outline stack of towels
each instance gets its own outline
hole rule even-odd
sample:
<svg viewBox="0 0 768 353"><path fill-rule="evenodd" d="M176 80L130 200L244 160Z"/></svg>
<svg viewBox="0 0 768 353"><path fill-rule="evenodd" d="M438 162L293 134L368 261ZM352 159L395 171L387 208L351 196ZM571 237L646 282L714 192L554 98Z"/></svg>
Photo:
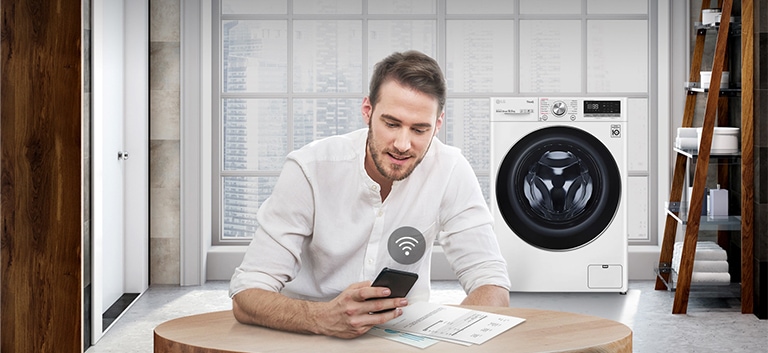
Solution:
<svg viewBox="0 0 768 353"><path fill-rule="evenodd" d="M727 255L726 251L713 241L703 241L697 243L697 247L695 252L691 282L692 285L698 284L715 285L726 285L730 284L730 276L728 269ZM683 242L676 242L674 246L672 265L673 270L672 277L672 281L676 283L680 265L683 246Z"/></svg>
<svg viewBox="0 0 768 353"><path fill-rule="evenodd" d="M692 127L688 128L680 127L677 130L677 136L675 139L675 147L682 149L689 150L698 150L700 139L700 134L698 129Z"/></svg>

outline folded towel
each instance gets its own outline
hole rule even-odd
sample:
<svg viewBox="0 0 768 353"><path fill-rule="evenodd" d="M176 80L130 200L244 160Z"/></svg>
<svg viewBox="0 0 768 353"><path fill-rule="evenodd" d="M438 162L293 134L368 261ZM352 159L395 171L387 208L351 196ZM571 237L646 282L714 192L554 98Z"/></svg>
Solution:
<svg viewBox="0 0 768 353"><path fill-rule="evenodd" d="M723 249L716 242L712 241L698 241L696 245L697 249ZM679 242L675 242L674 246L676 249L678 248L682 249L683 245L684 247L684 242L680 241Z"/></svg>
<svg viewBox="0 0 768 353"><path fill-rule="evenodd" d="M676 147L683 149L698 149L698 142L699 144L698 138L695 138L679 137L675 139L675 143Z"/></svg>
<svg viewBox="0 0 768 353"><path fill-rule="evenodd" d="M727 260L727 252L714 242L708 241L698 242L695 252L694 260L700 260L723 261ZM673 262L679 261L682 253L683 242L677 242L674 244L673 257Z"/></svg>
<svg viewBox="0 0 768 353"><path fill-rule="evenodd" d="M691 284L722 285L726 285L730 284L730 274L726 273L702 272L693 272L691 278ZM676 272L672 272L672 281L676 283L678 279L678 275Z"/></svg>
<svg viewBox="0 0 768 353"><path fill-rule="evenodd" d="M723 260L722 261L702 260L694 260L693 265L693 272L728 272L729 266L728 262ZM672 268L679 273L680 259L673 259L672 264Z"/></svg>

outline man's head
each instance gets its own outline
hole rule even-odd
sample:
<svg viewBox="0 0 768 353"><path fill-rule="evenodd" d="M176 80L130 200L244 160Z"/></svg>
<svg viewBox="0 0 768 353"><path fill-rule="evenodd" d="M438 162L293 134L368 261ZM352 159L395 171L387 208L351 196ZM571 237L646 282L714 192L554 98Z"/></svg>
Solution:
<svg viewBox="0 0 768 353"><path fill-rule="evenodd" d="M435 98L438 104L437 114L442 113L446 100L446 89L444 76L437 62L432 58L418 51L395 52L375 65L369 88L369 98L374 109L380 98L380 89L384 82L391 80L397 81L402 85Z"/></svg>
<svg viewBox="0 0 768 353"><path fill-rule="evenodd" d="M376 65L371 81L370 95L363 100L362 111L365 121L369 127L367 146L366 169L373 179L380 183L406 179L423 159L431 143L432 139L438 131L443 121L443 110L445 103L445 82L440 68L433 59L419 52L410 51L403 53L394 53Z"/></svg>

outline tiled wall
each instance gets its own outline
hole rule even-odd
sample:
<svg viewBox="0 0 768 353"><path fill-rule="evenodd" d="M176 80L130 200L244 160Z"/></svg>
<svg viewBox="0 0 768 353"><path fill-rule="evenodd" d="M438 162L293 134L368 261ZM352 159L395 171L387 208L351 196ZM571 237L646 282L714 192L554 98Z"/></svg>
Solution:
<svg viewBox="0 0 768 353"><path fill-rule="evenodd" d="M757 278L755 308L757 315L763 319L768 319L768 0L754 0L755 28L755 77L754 84L755 88L754 105L755 127L754 139L755 143L755 188L754 203L755 221L754 225L755 245L755 277Z"/></svg>
<svg viewBox="0 0 768 353"><path fill-rule="evenodd" d="M149 140L150 178L150 284L180 284L180 4L180 0L150 0L150 133Z"/></svg>

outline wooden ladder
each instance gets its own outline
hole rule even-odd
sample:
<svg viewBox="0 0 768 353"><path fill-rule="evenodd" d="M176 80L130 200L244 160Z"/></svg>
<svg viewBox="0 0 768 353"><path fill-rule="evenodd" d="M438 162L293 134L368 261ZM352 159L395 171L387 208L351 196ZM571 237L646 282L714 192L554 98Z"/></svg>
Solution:
<svg viewBox="0 0 768 353"><path fill-rule="evenodd" d="M727 47L732 6L732 0L721 0L719 6L722 10L722 14L713 57L712 74L705 109L701 137L693 181L693 188L690 200L672 313L677 314L685 314L687 309L692 274L706 184L715 119L718 118L719 125L727 125L728 99L719 94L722 73L727 64ZM753 256L752 225L752 205L744 202L745 196L752 203L753 181L749 181L746 186L742 177L742 219L741 300L743 313L753 313L753 295L752 260ZM753 176L752 142L752 43L745 43L746 39L742 38L743 57L742 74L742 88L748 99L742 98L742 104L749 104L741 108L749 110L742 117L742 175ZM662 268L671 269L672 260L678 220L668 211L659 260L659 275L656 280L655 288L659 290L666 289L671 280L669 271L661 271ZM669 204L680 204L685 180L687 156L677 153L670 193ZM689 82L700 82L700 73L707 29L697 29L696 39L689 77ZM697 92L689 88L686 98L682 127L693 127ZM744 31L751 33L753 25L752 0L742 0L742 15ZM728 179L727 167L718 169L718 182L725 185ZM720 232L717 241L722 245L728 241ZM709 9L710 0L703 0L701 10ZM752 173L744 173L747 169Z"/></svg>

